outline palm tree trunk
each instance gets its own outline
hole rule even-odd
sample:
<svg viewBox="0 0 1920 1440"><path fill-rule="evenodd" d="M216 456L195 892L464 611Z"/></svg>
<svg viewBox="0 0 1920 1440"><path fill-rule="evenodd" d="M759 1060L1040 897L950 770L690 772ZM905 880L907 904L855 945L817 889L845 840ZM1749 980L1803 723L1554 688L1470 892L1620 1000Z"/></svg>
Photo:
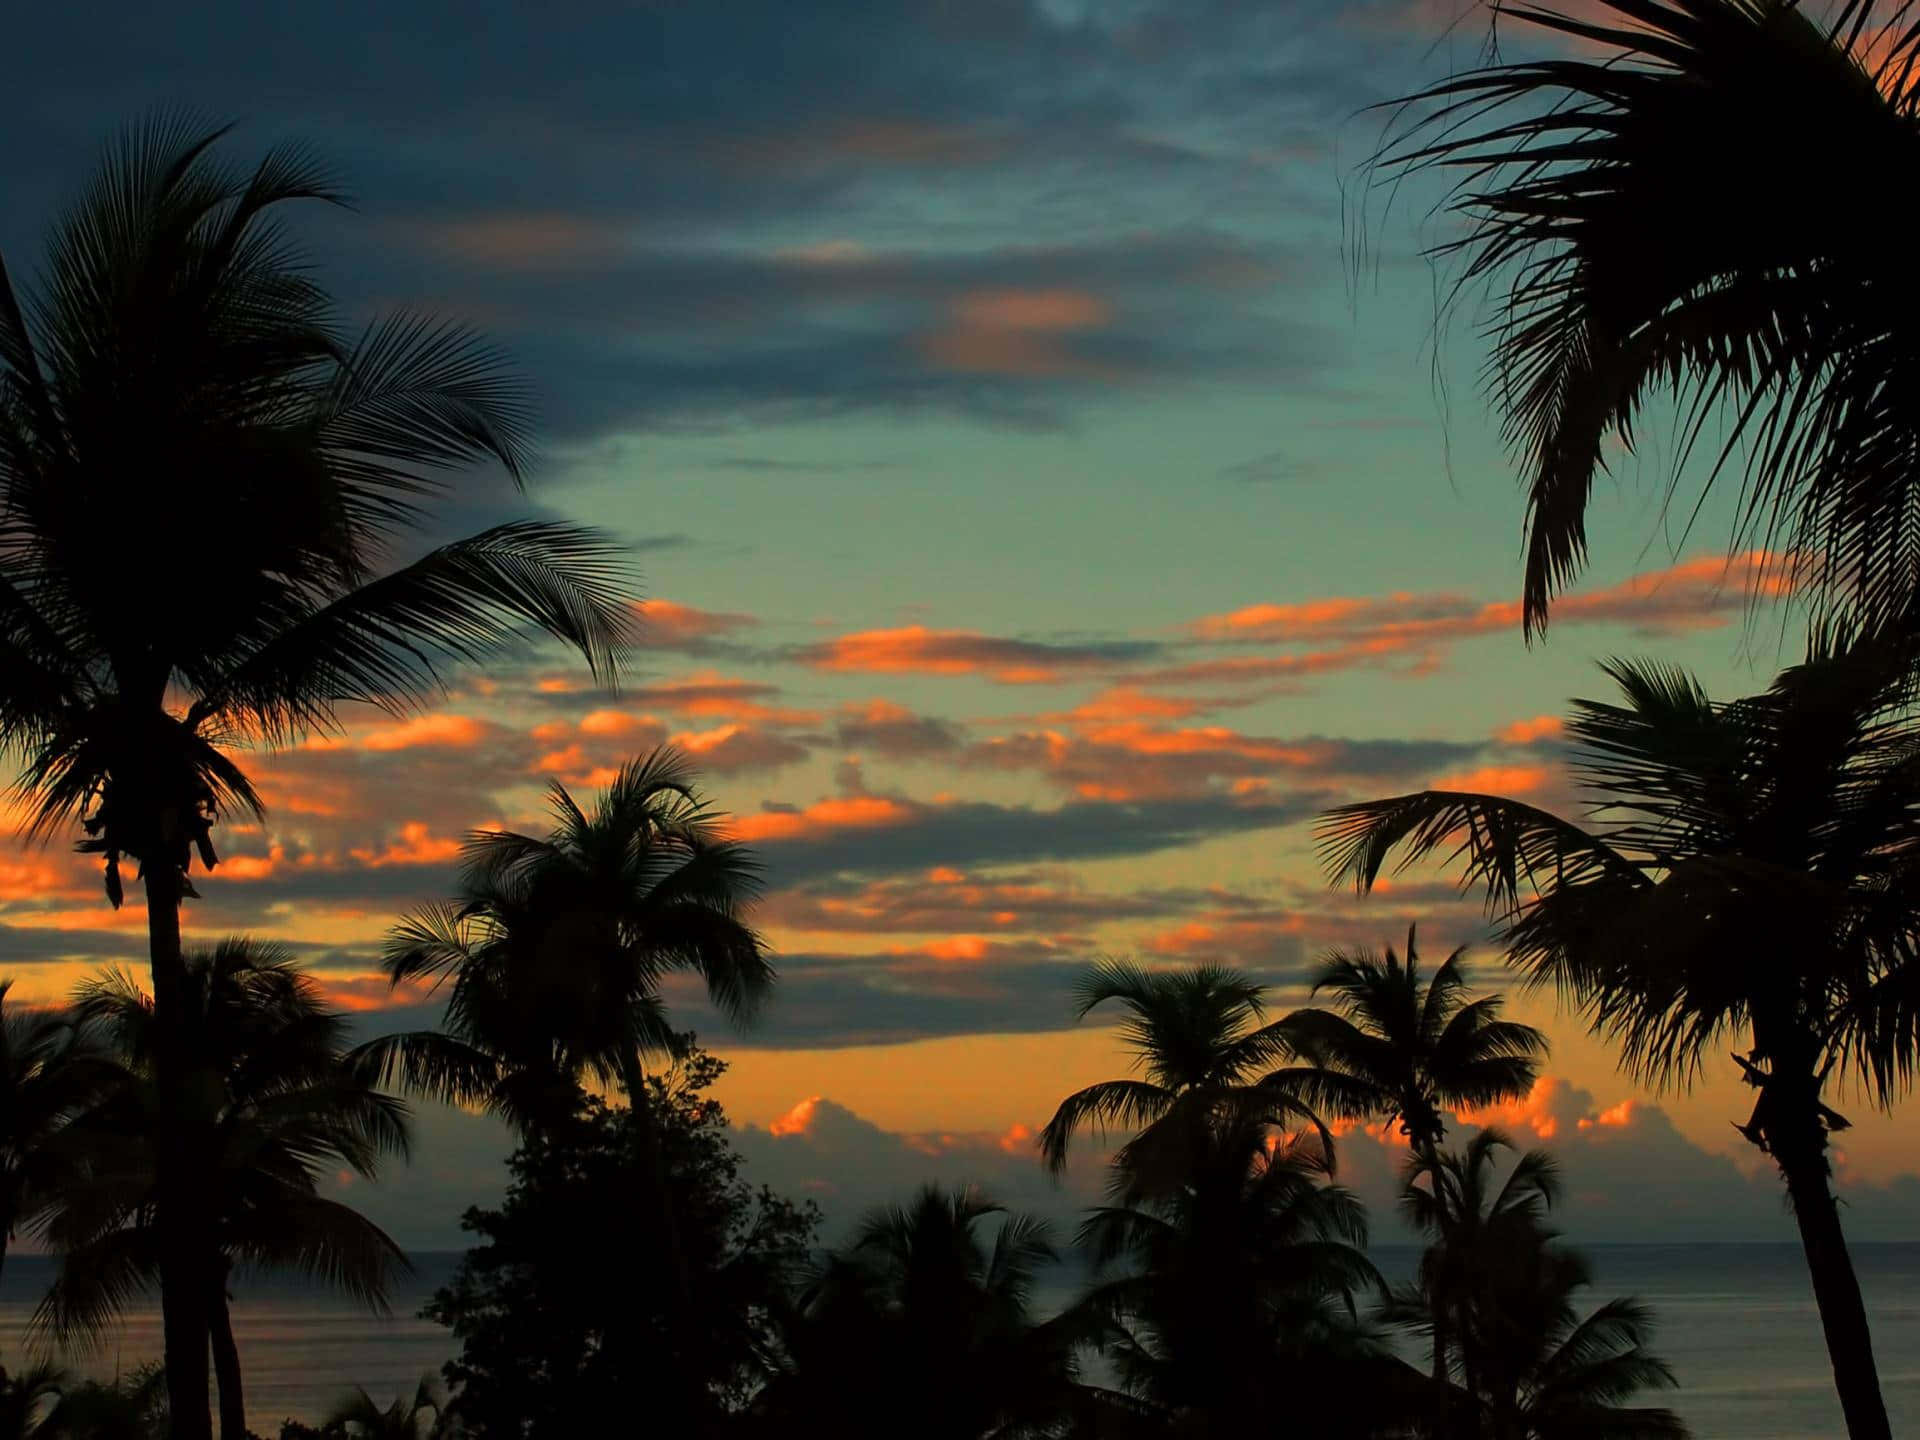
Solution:
<svg viewBox="0 0 1920 1440"><path fill-rule="evenodd" d="M209 1301L213 1366L218 1387L220 1418L220 1440L247 1440L248 1436L240 1360L232 1328L229 1301L226 1289L228 1267L223 1263L216 1268Z"/></svg>
<svg viewBox="0 0 1920 1440"><path fill-rule="evenodd" d="M1815 1106L1803 1103L1789 1122L1768 1129L1771 1147L1786 1183L1812 1281L1837 1390L1851 1440L1891 1440L1892 1433L1877 1374L1868 1319L1829 1181L1826 1132ZM1811 1087L1817 1103L1817 1082Z"/></svg>
<svg viewBox="0 0 1920 1440"><path fill-rule="evenodd" d="M1451 1347L1449 1296L1445 1295L1436 1275L1431 1296L1433 1345L1432 1376L1436 1422L1433 1433L1437 1440L1453 1440L1451 1385L1447 1358ZM1437 1191L1443 1180L1436 1145L1430 1142L1421 1147L1421 1159Z"/></svg>
<svg viewBox="0 0 1920 1440"><path fill-rule="evenodd" d="M208 1394L209 1315L203 1258L208 1250L201 1237L206 1207L200 1203L197 1168L185 1124L184 1084L187 1062L181 1021L185 975L179 919L181 885L172 855L160 854L144 863L156 1027L154 1063L159 1105L154 1136L156 1165L156 1213L166 1374L172 1440L211 1440L212 1424Z"/></svg>

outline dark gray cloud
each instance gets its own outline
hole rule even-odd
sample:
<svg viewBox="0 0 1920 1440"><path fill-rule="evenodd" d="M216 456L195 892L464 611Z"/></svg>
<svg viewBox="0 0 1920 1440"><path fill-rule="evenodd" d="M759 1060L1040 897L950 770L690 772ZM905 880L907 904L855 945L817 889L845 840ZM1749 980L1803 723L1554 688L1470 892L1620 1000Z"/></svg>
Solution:
<svg viewBox="0 0 1920 1440"><path fill-rule="evenodd" d="M1321 808L1320 796L1303 794L1268 801L1234 802L1219 798L1168 799L1131 804L1072 802L1050 809L979 802L912 806L904 823L836 831L800 839L771 839L759 843L770 885L783 886L842 871L887 874L935 866L1073 860L1156 853L1210 836L1244 833L1294 823Z"/></svg>
<svg viewBox="0 0 1920 1440"><path fill-rule="evenodd" d="M834 0L797 7L768 0L533 8L350 0L323 13L220 1L179 16L128 3L24 11L9 38L24 64L0 102L0 157L10 181L0 247L23 276L44 221L73 195L109 127L158 103L243 117L236 156L289 136L311 141L349 182L359 213L314 211L301 224L352 309L423 303L495 332L536 379L546 432L560 441L638 427L724 426L747 416L955 413L998 425L1057 425L1133 383L1232 379L1316 387L1340 349L1337 332L1265 308L1276 288L1338 285L1338 248L1297 242L1301 222L1337 228L1340 180L1330 136L1420 57L1417 36L1353 23L1385 0L1336 6L1149 3L1075 10L1037 0ZM979 291L1067 289L1097 297L1104 309L1067 333L954 334L955 309ZM1233 216L1234 229L1151 228L1146 216Z"/></svg>

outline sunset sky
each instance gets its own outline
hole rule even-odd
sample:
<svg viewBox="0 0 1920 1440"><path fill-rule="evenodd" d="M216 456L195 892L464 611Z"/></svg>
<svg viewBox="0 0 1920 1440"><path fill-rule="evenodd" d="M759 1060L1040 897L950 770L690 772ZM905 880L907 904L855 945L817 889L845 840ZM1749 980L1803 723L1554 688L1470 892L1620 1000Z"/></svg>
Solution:
<svg viewBox="0 0 1920 1440"><path fill-rule="evenodd" d="M1409 874L1366 903L1326 889L1309 824L1326 805L1442 783L1569 805L1556 721L1570 696L1604 693L1595 658L1647 652L1694 666L1717 695L1759 689L1794 648L1792 620L1754 600L1755 565L1719 503L1661 520L1667 447L1658 424L1595 502L1595 563L1531 650L1517 625L1521 500L1475 381L1482 350L1471 309L1437 324L1433 193L1369 189L1362 166L1388 119L1369 107L1474 59L1486 33L1461 0L914 0L410 6L343 0L320 27L273 6L34 7L9 20L18 61L0 103L0 254L30 284L41 235L116 124L159 102L238 119L236 160L286 137L309 142L347 181L356 208L300 217L320 273L355 314L415 305L480 325L513 354L539 393L544 458L525 501L481 477L446 507L447 534L530 512L595 522L633 544L646 595L642 661L616 696L559 657L534 653L469 676L423 717L354 716L345 732L254 763L272 812L265 828L230 825L189 927L285 938L371 1027L426 1023L431 1004L376 977L377 940L407 905L448 891L461 834L477 824L537 825L547 776L590 792L625 758L668 740L688 750L768 867L762 921L783 978L766 1015L738 1034L679 991L680 1015L733 1064L721 1088L756 1176L818 1197L834 1216L927 1175L969 1176L1036 1205L1071 1206L1095 1178L1049 1192L1029 1138L1061 1096L1122 1063L1106 1033L1068 1011L1075 970L1096 954L1244 966L1292 1005L1313 958L1331 944L1400 942L1415 918L1430 956L1480 936L1479 916L1432 873ZM1565 1157L1573 1182L1566 1228L1604 1238L1791 1236L1776 1183L1730 1128L1751 1102L1720 1062L1690 1095L1642 1095L1547 997L1516 1002L1555 1039L1549 1080L1501 1120ZM60 843L0 851L0 972L47 1001L102 962L141 962L144 916L108 910L95 869ZM458 1211L499 1187L503 1134L490 1120L430 1114L417 1164L368 1203L409 1244L456 1244ZM1886 1117L1849 1102L1841 1178L1863 1239L1915 1233L1920 1109ZM1341 1156L1366 1194L1385 1194L1389 1148L1355 1135Z"/></svg>

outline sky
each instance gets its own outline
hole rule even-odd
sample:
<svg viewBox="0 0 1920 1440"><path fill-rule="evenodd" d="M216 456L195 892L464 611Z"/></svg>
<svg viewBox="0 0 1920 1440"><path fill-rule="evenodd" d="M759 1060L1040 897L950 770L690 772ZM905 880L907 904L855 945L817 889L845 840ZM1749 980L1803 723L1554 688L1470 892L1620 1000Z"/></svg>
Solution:
<svg viewBox="0 0 1920 1440"><path fill-rule="evenodd" d="M1055 1188L1035 1166L1031 1138L1061 1096L1126 1064L1100 1020L1073 1021L1072 979L1096 955L1243 967L1286 1009L1328 946L1400 943L1415 920L1426 956L1483 938L1481 916L1432 871L1404 874L1366 902L1329 889L1312 850L1311 817L1329 805L1445 783L1572 807L1557 719L1572 696L1605 694L1596 658L1650 653L1693 667L1717 695L1759 690L1793 650L1793 623L1755 595L1760 566L1716 496L1689 526L1659 504L1671 451L1656 423L1595 496L1593 564L1531 648L1517 624L1522 502L1479 386L1481 311L1441 306L1449 278L1422 251L1453 233L1430 187L1378 185L1366 167L1394 113L1374 108L1477 59L1488 34L1467 0L915 0L507 5L348 1L332 6L34 7L11 24L22 64L0 101L1 250L18 283L115 126L160 105L236 122L228 155L299 140L343 177L353 208L312 207L291 222L351 317L417 308L479 326L511 354L537 394L543 456L525 497L488 475L463 480L435 523L448 536L524 513L592 522L629 544L642 579L643 652L617 694L596 689L578 662L536 648L463 676L422 716L363 715L287 754L250 756L270 808L265 826L224 826L221 864L185 917L195 939L241 931L286 940L371 1031L430 1023L432 997L390 990L375 966L380 936L407 907L450 891L461 836L475 825L539 826L549 778L590 794L625 759L667 741L696 757L711 796L767 864L760 916L782 979L754 1026L735 1031L682 986L675 1012L731 1064L721 1088L753 1177L817 1198L836 1223L926 1177L975 1180L1025 1204L1065 1213L1098 1187L1092 1163ZM1549 997L1514 995L1514 1012L1548 1029L1554 1054L1536 1092L1488 1119L1560 1154L1571 1178L1565 1228L1599 1239L1792 1237L1776 1182L1731 1128L1751 1107L1728 1064L1679 1095L1639 1090ZM59 844L0 850L0 969L27 999L56 1000L99 964L140 964L143 915L107 909L97 873ZM506 1135L487 1118L425 1112L415 1164L357 1196L408 1245L451 1246L464 1205L498 1193ZM1856 1235L1911 1239L1920 1220L1919 1119L1842 1097L1852 1120L1837 1166ZM1343 1174L1388 1215L1393 1144L1360 1132L1342 1142ZM1511 986L1485 947L1476 974Z"/></svg>

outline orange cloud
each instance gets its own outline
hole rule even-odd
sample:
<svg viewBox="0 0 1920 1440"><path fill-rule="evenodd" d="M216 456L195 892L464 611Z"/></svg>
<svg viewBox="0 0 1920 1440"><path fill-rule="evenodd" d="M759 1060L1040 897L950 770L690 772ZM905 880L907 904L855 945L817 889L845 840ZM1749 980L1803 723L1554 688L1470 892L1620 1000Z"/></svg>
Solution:
<svg viewBox="0 0 1920 1440"><path fill-rule="evenodd" d="M616 253L626 241L621 230L595 219L558 212L504 212L421 227L421 237L429 247L475 263L507 269L533 268L578 262L583 259Z"/></svg>
<svg viewBox="0 0 1920 1440"><path fill-rule="evenodd" d="M1435 790L1507 795L1527 793L1541 788L1549 778L1545 768L1528 766L1489 766L1435 780L1430 788Z"/></svg>
<svg viewBox="0 0 1920 1440"><path fill-rule="evenodd" d="M767 1127L773 1136L805 1135L810 1132L814 1122L817 1109L823 1097L819 1095L812 1095L800 1101L784 1114L772 1120Z"/></svg>
<svg viewBox="0 0 1920 1440"><path fill-rule="evenodd" d="M1562 735L1565 726L1559 716L1542 715L1533 718L1520 720L1503 727L1496 732L1496 738L1502 742L1513 745L1529 745L1544 739L1555 739Z"/></svg>
<svg viewBox="0 0 1920 1440"><path fill-rule="evenodd" d="M637 601L633 607L641 622L638 640L643 646L666 649L686 648L758 624L756 617L742 613L710 611L662 599Z"/></svg>
<svg viewBox="0 0 1920 1440"><path fill-rule="evenodd" d="M801 651L800 659L813 668L835 672L916 673L952 676L982 675L1008 685L1044 683L1114 663L1113 651L1094 646L1060 645L990 636L974 631L933 629L920 625L850 633Z"/></svg>
<svg viewBox="0 0 1920 1440"><path fill-rule="evenodd" d="M1110 303L1086 291L1063 288L1033 290L1004 288L971 291L954 300L947 325L918 337L917 348L927 362L943 370L1027 378L1071 376L1102 378L1112 375L1111 367L1075 353L1064 336L1106 326L1112 315Z"/></svg>
<svg viewBox="0 0 1920 1440"><path fill-rule="evenodd" d="M802 809L769 809L733 818L730 824L735 839L748 842L802 838L847 829L903 824L915 814L910 806L887 797L861 794L829 798Z"/></svg>
<svg viewBox="0 0 1920 1440"><path fill-rule="evenodd" d="M448 862L458 857L462 848L462 840L433 836L426 822L413 821L402 824L398 837L383 850L375 850L371 847L355 848L350 853L358 862L373 868L400 865L422 865Z"/></svg>
<svg viewBox="0 0 1920 1440"><path fill-rule="evenodd" d="M1480 602L1455 594L1400 592L1377 598L1337 597L1285 604L1257 604L1197 620L1187 628L1194 639L1213 644L1308 645L1320 647L1297 654L1199 662L1141 677L1156 684L1277 679L1406 657L1430 665L1445 646L1468 637L1517 631L1523 613L1520 600ZM1670 635L1724 626L1755 597L1778 598L1789 592L1789 557L1760 549L1729 556L1701 556L1597 590L1568 594L1555 603L1553 624L1622 624L1643 635Z"/></svg>
<svg viewBox="0 0 1920 1440"><path fill-rule="evenodd" d="M475 718L453 714L431 714L414 717L399 723L344 736L317 736L309 738L300 748L317 751L358 750L374 753L386 753L421 747L469 748L480 743L488 735L488 726Z"/></svg>

